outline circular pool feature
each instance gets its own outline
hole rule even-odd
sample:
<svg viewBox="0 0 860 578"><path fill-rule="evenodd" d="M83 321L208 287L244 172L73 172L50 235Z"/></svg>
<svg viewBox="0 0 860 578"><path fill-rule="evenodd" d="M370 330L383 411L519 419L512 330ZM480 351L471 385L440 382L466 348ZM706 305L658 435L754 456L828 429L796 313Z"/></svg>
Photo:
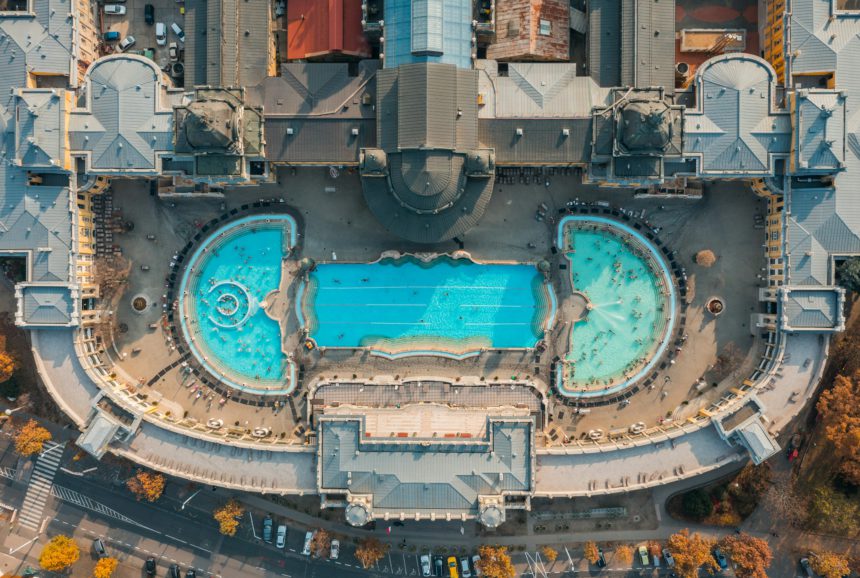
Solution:
<svg viewBox="0 0 860 578"><path fill-rule="evenodd" d="M131 306L133 310L137 313L141 313L145 312L149 304L148 298L144 295L138 294L133 297L131 301Z"/></svg>
<svg viewBox="0 0 860 578"><path fill-rule="evenodd" d="M623 391L650 373L667 346L674 328L676 299L671 275L658 250L639 232L623 223L596 216L567 216L560 224L558 244L570 264L569 270L572 293L564 301L572 322L567 353L557 368L557 384L561 395L580 398L599 398ZM576 314L585 302L583 313Z"/></svg>
<svg viewBox="0 0 860 578"><path fill-rule="evenodd" d="M295 242L295 220L285 215L260 215L240 219L226 224L201 242L190 258L181 278L178 308L182 337L199 364L216 379L228 386L252 394L282 394L293 389L295 368L282 349L281 319L271 319L260 306L268 294L279 289L283 272L283 261Z"/></svg>
<svg viewBox="0 0 860 578"><path fill-rule="evenodd" d="M707 300L705 308L712 315L716 317L723 313L725 305L722 299L718 297L712 297Z"/></svg>

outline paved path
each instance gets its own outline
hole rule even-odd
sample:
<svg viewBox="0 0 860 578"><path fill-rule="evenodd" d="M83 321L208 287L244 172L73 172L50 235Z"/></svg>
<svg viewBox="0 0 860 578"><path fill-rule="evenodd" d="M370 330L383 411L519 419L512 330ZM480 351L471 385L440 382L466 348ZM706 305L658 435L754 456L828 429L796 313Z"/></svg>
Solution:
<svg viewBox="0 0 860 578"><path fill-rule="evenodd" d="M42 523L42 516L46 503L50 497L54 477L61 461L64 445L48 442L44 445L44 449L37 459L27 489L23 504L20 511L19 520L22 526L32 531L38 531Z"/></svg>

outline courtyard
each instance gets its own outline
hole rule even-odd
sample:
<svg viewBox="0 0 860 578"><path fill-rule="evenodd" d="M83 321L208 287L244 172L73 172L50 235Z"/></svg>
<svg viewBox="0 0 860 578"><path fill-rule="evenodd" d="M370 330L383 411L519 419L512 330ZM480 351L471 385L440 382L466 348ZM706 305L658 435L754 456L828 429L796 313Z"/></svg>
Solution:
<svg viewBox="0 0 860 578"><path fill-rule="evenodd" d="M744 184L727 182L707 186L701 199L634 198L631 190L603 189L581 184L579 174L556 174L537 184L498 184L484 220L464 237L432 248L437 253L467 252L473 260L488 262L554 263L549 278L560 288L569 274L558 266L562 259L553 250L559 212L574 203L602 202L634 213L651 226L687 277L683 319L685 338L649 385L623 401L589 403L587 410L550 388L552 357L567 350L565 320L561 320L546 337L550 350L543 354L531 349L492 350L461 360L432 357L388 358L372 355L364 348L309 349L302 347L292 320L287 332L298 369L298 388L281 396L236 395L222 385L197 378L167 319L174 306L167 297L181 267L180 250L206 237L205 223L264 201L269 205L255 210L293 215L298 223L297 250L285 263L307 258L316 263L373 262L387 251L426 252L426 246L413 246L386 233L366 207L357 177L347 172L335 179L324 169L279 170L277 182L254 188L231 188L223 197L159 198L138 181L114 181L112 206L134 225L114 238L127 264L127 285L114 297L113 347L107 349L121 374L164 410L220 428L235 428L302 443L308 428L308 392L323 383L348 381L397 384L424 379L485 385L529 381L547 400L548 443L612 433L639 424L649 426L686 420L737 385L757 362L763 347L750 327L751 316L757 311L758 277L764 264L762 245L764 232L756 226L755 216L764 212L764 204ZM705 302L714 295L725 302L725 311L717 318L705 311ZM711 268L695 264L694 255L707 248L718 257ZM520 218L542 206L547 207L545 220ZM135 296L145 296L148 307L138 312L132 305ZM294 293L289 290L283 308L291 312Z"/></svg>

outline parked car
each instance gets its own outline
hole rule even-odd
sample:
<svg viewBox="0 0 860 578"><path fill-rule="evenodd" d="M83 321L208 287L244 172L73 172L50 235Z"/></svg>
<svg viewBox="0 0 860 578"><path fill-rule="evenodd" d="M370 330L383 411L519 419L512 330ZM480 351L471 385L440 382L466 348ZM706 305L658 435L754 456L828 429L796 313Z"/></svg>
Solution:
<svg viewBox="0 0 860 578"><path fill-rule="evenodd" d="M165 24L161 22L157 22L155 25L155 31L156 43L160 46L166 45L167 39L167 29Z"/></svg>
<svg viewBox="0 0 860 578"><path fill-rule="evenodd" d="M656 553L652 555L653 562L653 566L658 569L661 565L660 559L660 555Z"/></svg>
<svg viewBox="0 0 860 578"><path fill-rule="evenodd" d="M447 560L448 571L449 573L449 578L459 578L458 574L457 561L456 557L450 556Z"/></svg>
<svg viewBox="0 0 860 578"><path fill-rule="evenodd" d="M156 563L154 558L150 557L145 560L145 569L146 575L151 577L155 576L156 570Z"/></svg>
<svg viewBox="0 0 860 578"><path fill-rule="evenodd" d="M119 43L118 47L119 51L123 52L135 44L136 41L134 37L130 35L128 35Z"/></svg>
<svg viewBox="0 0 860 578"><path fill-rule="evenodd" d="M461 574L463 578L471 578L472 575L469 563L469 559L466 555L460 558L460 562Z"/></svg>
<svg viewBox="0 0 860 578"><path fill-rule="evenodd" d="M438 556L434 558L434 575L440 578L443 576L443 572L444 564L443 558Z"/></svg>
<svg viewBox="0 0 860 578"><path fill-rule="evenodd" d="M286 546L287 526L282 524L277 527L275 544L277 548L282 549Z"/></svg>
<svg viewBox="0 0 860 578"><path fill-rule="evenodd" d="M122 5L116 4L106 4L104 7L104 15L126 15L126 7Z"/></svg>
<svg viewBox="0 0 860 578"><path fill-rule="evenodd" d="M339 557L339 540L335 539L330 542L330 560L337 560Z"/></svg>
<svg viewBox="0 0 860 578"><path fill-rule="evenodd" d="M674 558L673 558L671 553L668 549L664 548L662 551L664 559L666 560L666 564L668 568L673 568L675 564Z"/></svg>
<svg viewBox="0 0 860 578"><path fill-rule="evenodd" d="M713 555L719 566L723 570L728 568L728 563L726 558L719 548L716 548L713 553Z"/></svg>
<svg viewBox="0 0 860 578"><path fill-rule="evenodd" d="M171 42L168 47L168 51L169 59L172 63L178 61L179 57L179 50L177 42Z"/></svg>
<svg viewBox="0 0 860 578"><path fill-rule="evenodd" d="M800 559L800 565L804 572L804 575L808 578L815 578L815 574L811 567L809 559L806 557Z"/></svg>
<svg viewBox="0 0 860 578"><path fill-rule="evenodd" d="M104 33L103 38L105 42L114 42L119 40L121 36L119 31L109 31Z"/></svg>
<svg viewBox="0 0 860 578"><path fill-rule="evenodd" d="M99 538L93 540L92 547L93 551L97 558L101 559L107 557L107 553L103 541Z"/></svg>
<svg viewBox="0 0 860 578"><path fill-rule="evenodd" d="M171 28L181 43L185 43L185 35L183 29L175 22L171 24Z"/></svg>
<svg viewBox="0 0 860 578"><path fill-rule="evenodd" d="M168 578L182 578L180 569L177 564L171 564L168 571Z"/></svg>
<svg viewBox="0 0 860 578"><path fill-rule="evenodd" d="M604 553L602 549L598 548L598 558L596 564L599 568L603 568L607 565Z"/></svg>
<svg viewBox="0 0 860 578"><path fill-rule="evenodd" d="M473 568L474 576L479 577L483 575L478 564L481 560L480 556L476 554L472 556L472 564Z"/></svg>
<svg viewBox="0 0 860 578"><path fill-rule="evenodd" d="M267 515L263 520L262 527L262 537L263 541L267 543L271 543L272 541L273 521L271 516Z"/></svg>
<svg viewBox="0 0 860 578"><path fill-rule="evenodd" d="M311 554L311 548L312 540L314 536L314 532L308 531L305 536L304 544L302 552L303 555L308 556Z"/></svg>
<svg viewBox="0 0 860 578"><path fill-rule="evenodd" d="M422 577L431 577L431 563L429 555L424 554L420 556L421 573Z"/></svg>
<svg viewBox="0 0 860 578"><path fill-rule="evenodd" d="M154 6L151 4L146 4L144 8L145 23L148 25L154 25Z"/></svg>
<svg viewBox="0 0 860 578"><path fill-rule="evenodd" d="M185 578L196 578L196 571L193 569L188 569L186 572Z"/></svg>
<svg viewBox="0 0 860 578"><path fill-rule="evenodd" d="M638 551L641 563L645 566L649 566L650 562L648 551L645 546L639 546Z"/></svg>

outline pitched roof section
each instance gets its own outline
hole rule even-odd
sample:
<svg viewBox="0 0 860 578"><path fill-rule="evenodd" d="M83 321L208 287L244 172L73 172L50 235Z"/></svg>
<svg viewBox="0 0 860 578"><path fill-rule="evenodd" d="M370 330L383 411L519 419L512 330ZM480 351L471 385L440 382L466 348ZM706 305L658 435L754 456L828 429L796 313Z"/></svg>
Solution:
<svg viewBox="0 0 860 578"><path fill-rule="evenodd" d="M72 96L64 90L46 89L20 89L15 109L15 133L16 139L15 162L24 167L30 168L71 169L71 164L67 143L67 116Z"/></svg>
<svg viewBox="0 0 860 578"><path fill-rule="evenodd" d="M292 60L321 57L333 54L339 54L370 57L370 48L362 29L362 15L361 0L291 0L287 5L287 58Z"/></svg>
<svg viewBox="0 0 860 578"><path fill-rule="evenodd" d="M739 176L768 176L774 173L773 155L787 155L790 147L791 125L789 114L774 111L774 71L766 61L748 54L738 53L712 58L701 66L696 74L697 109L685 113L685 154L701 158L699 172L704 175Z"/></svg>
<svg viewBox="0 0 860 578"><path fill-rule="evenodd" d="M49 168L59 171L70 168L65 140L66 112L69 105L65 91L28 89L28 74L69 75L69 84L77 85L73 7L68 0L32 0L32 13L0 14L0 115L0 252L27 258L27 281L16 286L17 309L16 324L32 323L40 326L59 325L65 326L77 323L77 299L73 292L75 278L72 264L75 253L72 228L72 208L67 174L45 174L40 181L30 180L29 168Z"/></svg>
<svg viewBox="0 0 860 578"><path fill-rule="evenodd" d="M841 91L827 90L800 90L793 96L794 104L793 109L795 130L793 136L792 172L809 172L828 173L838 171L844 168L847 141L845 129L847 95Z"/></svg>
<svg viewBox="0 0 860 578"><path fill-rule="evenodd" d="M362 156L372 162L360 164L365 198L371 210L387 229L398 236L420 243L434 243L461 235L477 223L489 202L495 170L492 151L478 149L477 104L477 71L459 69L449 64L428 63L424 64L405 64L395 69L380 70L377 74L377 145L378 149ZM476 170L467 169L471 161Z"/></svg>
<svg viewBox="0 0 860 578"><path fill-rule="evenodd" d="M291 163L358 164L360 149L377 147L375 116L376 72L380 63L375 60L364 60L352 66L345 63L288 63L283 65L281 77L269 77L248 92L248 99L263 107L265 117L266 157L269 161Z"/></svg>
<svg viewBox="0 0 860 578"><path fill-rule="evenodd" d="M845 290L838 287L786 287L780 289L781 327L787 331L844 331L844 312Z"/></svg>
<svg viewBox="0 0 860 578"><path fill-rule="evenodd" d="M384 68L395 68L407 63L444 63L467 69L471 67L472 57L472 0L385 0L384 5Z"/></svg>
<svg viewBox="0 0 860 578"><path fill-rule="evenodd" d="M318 450L319 486L321 492L346 491L356 495L372 495L372 506L377 516L421 513L425 515L477 515L479 496L502 496L507 493L529 493L532 488L533 433L531 421L498 421L491 418L486 439L453 442L431 441L426 442L392 443L385 439L364 438L359 418L324 418L320 419L320 442Z"/></svg>
<svg viewBox="0 0 860 578"><path fill-rule="evenodd" d="M602 86L607 87L627 86L641 88L662 87L669 93L674 92L675 78L675 0L591 0L588 4L589 17L588 58L588 71L590 76Z"/></svg>
<svg viewBox="0 0 860 578"><path fill-rule="evenodd" d="M99 59L87 72L86 81L88 83L86 109L71 114L70 135L71 146L74 151L89 153L88 172L107 174L115 173L144 174L160 174L160 156L173 150L173 111L161 102L164 86L161 73L151 60L136 55L120 54Z"/></svg>
<svg viewBox="0 0 860 578"><path fill-rule="evenodd" d="M563 118L590 117L592 107L606 105L611 89L601 87L590 77L576 76L576 63L510 63L506 65L507 72L500 75L497 62L490 60L481 60L475 66L480 70L478 88L482 103L479 109L479 118Z"/></svg>
<svg viewBox="0 0 860 578"><path fill-rule="evenodd" d="M588 72L591 78L603 87L615 87L621 85L621 0L591 0L587 3L589 24L588 35Z"/></svg>
<svg viewBox="0 0 860 578"><path fill-rule="evenodd" d="M837 83L836 90L844 92L844 127L845 141L843 170L836 173L832 188L797 188L797 184L789 191L791 212L787 219L787 242L790 253L790 285L833 285L835 276L832 266L832 256L860 255L860 205L857 201L857 193L860 189L860 114L850 100L860 93L860 76L857 72L857 64L860 60L860 14L848 12L833 12L834 4L831 0L793 0L789 9L790 21L791 71L795 74L832 72ZM822 153L813 134L811 163L831 163L838 158L838 143L840 106L837 101L833 114L827 121L827 132L835 131L834 158ZM808 91L824 97L828 91Z"/></svg>
<svg viewBox="0 0 860 578"><path fill-rule="evenodd" d="M78 318L76 302L78 298L77 291L71 289L66 285L43 285L21 284L15 289L19 297L19 307L16 317L17 324L26 327L51 326L64 326L69 327L77 324Z"/></svg>
<svg viewBox="0 0 860 578"><path fill-rule="evenodd" d="M272 55L271 24L271 7L268 2L237 0L211 0L190 2L186 6L186 87L205 85L227 87L256 85L267 76Z"/></svg>

